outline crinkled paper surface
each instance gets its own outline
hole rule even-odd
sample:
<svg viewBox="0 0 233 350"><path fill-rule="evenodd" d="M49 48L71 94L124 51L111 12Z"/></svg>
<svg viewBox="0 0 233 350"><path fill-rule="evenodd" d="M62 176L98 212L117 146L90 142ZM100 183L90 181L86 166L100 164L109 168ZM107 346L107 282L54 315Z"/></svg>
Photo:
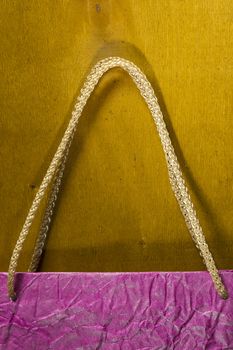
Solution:
<svg viewBox="0 0 233 350"><path fill-rule="evenodd" d="M0 273L0 349L26 349L86 350L97 349L128 350L135 349L152 350L179 349L185 350L216 349L233 349L233 270L221 270L220 272L230 295L227 300L220 299L214 288L213 283L207 271L187 272L93 273L18 273L16 277L16 290L18 294L18 298L16 302L9 301L6 288L7 280L7 273Z"/></svg>

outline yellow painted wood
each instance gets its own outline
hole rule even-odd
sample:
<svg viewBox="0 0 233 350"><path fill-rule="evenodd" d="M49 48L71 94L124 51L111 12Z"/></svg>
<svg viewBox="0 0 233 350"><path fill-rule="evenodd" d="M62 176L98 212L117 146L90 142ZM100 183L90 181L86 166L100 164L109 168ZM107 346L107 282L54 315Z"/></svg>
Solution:
<svg viewBox="0 0 233 350"><path fill-rule="evenodd" d="M1 107L0 130L0 160L0 209L1 234L0 241L0 270L7 270L11 253L32 201L69 120L75 99L90 68L100 58L116 55L132 60L146 73L156 92L174 146L209 245L219 268L232 268L233 244L232 230L233 224L233 137L233 84L233 2L229 0L202 0L92 1L71 0L57 1L12 1L2 1L0 16L0 68L1 72L0 95ZM119 69L114 69L105 76L91 98L80 121L71 150L56 212L40 269L44 271L89 271L202 270L204 266L186 227L170 185L164 156L158 135L149 112L129 77ZM27 269L42 209L26 243L19 270Z"/></svg>

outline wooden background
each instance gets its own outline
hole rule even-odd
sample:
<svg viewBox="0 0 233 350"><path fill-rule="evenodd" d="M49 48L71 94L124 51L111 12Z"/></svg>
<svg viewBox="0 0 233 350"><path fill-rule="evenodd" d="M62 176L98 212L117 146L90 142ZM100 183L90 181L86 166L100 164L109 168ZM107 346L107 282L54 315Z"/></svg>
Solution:
<svg viewBox="0 0 233 350"><path fill-rule="evenodd" d="M1 226L0 249L0 270L7 271L11 253L33 199L70 118L75 99L91 66L103 57L116 55L132 60L146 73L155 90L174 146L210 248L220 269L233 268L233 173L232 169L233 157L233 1L227 0L80 1L76 0L52 1L1 1L0 24L0 72L1 76L0 91L1 110L0 127L0 218ZM104 77L90 100L80 121L71 149L57 208L40 269L44 271L86 271L201 270L205 268L187 229L170 185L164 156L158 135L149 112L130 78L119 69L114 69ZM27 270L44 202L26 243L19 270Z"/></svg>

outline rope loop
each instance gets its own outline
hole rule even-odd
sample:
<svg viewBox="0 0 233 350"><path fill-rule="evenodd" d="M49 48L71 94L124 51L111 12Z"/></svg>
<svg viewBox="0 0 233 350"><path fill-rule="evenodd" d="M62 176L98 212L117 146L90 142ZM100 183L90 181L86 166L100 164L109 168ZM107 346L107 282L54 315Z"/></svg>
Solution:
<svg viewBox="0 0 233 350"><path fill-rule="evenodd" d="M16 300L16 296L14 286L15 273L24 242L27 236L41 201L45 194L48 186L52 180L52 187L48 203L39 232L36 242L31 262L28 271L36 271L41 256L53 210L59 189L71 143L80 117L85 106L89 98L102 76L109 70L115 67L120 67L129 74L149 108L160 138L168 170L169 180L173 191L178 203L188 229L193 240L213 281L215 288L221 298L227 299L228 295L227 291L222 281L211 253L206 242L204 234L198 219L181 171L180 166L170 139L158 101L153 89L150 83L140 69L132 62L119 57L109 57L99 61L91 70L85 81L75 104L70 121L59 145L37 192L20 233L11 257L8 272L8 278L7 283L9 296L12 300Z"/></svg>

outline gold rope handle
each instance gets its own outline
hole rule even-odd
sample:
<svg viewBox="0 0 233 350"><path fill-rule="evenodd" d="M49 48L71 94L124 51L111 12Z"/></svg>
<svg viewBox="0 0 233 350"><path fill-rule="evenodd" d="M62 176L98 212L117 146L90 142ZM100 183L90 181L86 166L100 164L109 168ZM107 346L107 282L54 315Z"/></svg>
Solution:
<svg viewBox="0 0 233 350"><path fill-rule="evenodd" d="M16 300L16 295L14 289L14 279L18 261L25 240L28 234L37 210L49 184L53 181L53 184L47 207L35 246L35 248L29 269L30 272L36 270L42 251L53 209L63 174L65 165L69 150L79 119L88 99L102 76L110 69L116 67L120 67L130 75L145 101L150 111L156 126L161 142L167 165L170 184L177 200L189 231L194 242L212 279L216 289L221 298L227 299L228 294L220 276L211 253L206 242L204 234L198 219L181 171L180 166L173 147L156 97L153 89L146 77L136 65L125 59L118 57L109 57L98 62L91 70L81 90L69 123L61 141L38 190L35 197L17 241L11 257L8 272L8 292L9 296L12 300Z"/></svg>

